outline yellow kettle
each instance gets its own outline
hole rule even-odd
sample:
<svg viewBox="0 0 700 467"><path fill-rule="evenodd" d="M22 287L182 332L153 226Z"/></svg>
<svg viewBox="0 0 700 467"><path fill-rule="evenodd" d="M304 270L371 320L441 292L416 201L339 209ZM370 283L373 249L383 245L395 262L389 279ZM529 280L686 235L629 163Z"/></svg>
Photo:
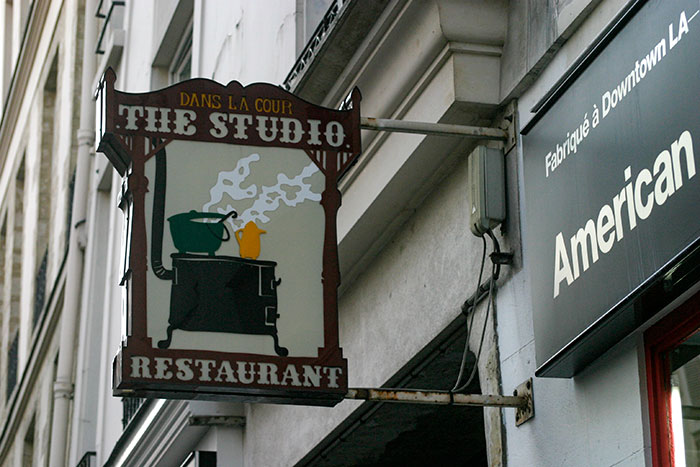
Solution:
<svg viewBox="0 0 700 467"><path fill-rule="evenodd" d="M257 259L260 254L261 245L260 240L260 234L266 233L266 231L259 229L254 221L249 221L243 228L235 231L235 237L239 246L240 253L240 257L254 260Z"/></svg>

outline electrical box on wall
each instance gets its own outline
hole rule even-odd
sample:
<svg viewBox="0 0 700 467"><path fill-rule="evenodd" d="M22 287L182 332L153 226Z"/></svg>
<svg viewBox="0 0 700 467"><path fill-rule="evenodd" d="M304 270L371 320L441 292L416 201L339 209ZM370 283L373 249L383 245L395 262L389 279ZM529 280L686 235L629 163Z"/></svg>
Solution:
<svg viewBox="0 0 700 467"><path fill-rule="evenodd" d="M470 213L469 224L472 231L475 235L480 236L499 225L505 218L505 185L504 154L502 149L495 149L484 146L478 146L470 155L468 161L468 173Z"/></svg>

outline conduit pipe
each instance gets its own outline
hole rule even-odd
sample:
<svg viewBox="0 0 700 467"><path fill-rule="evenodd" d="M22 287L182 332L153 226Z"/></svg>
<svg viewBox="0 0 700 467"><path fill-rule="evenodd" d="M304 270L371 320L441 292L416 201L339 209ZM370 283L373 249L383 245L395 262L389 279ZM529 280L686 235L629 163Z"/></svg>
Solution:
<svg viewBox="0 0 700 467"><path fill-rule="evenodd" d="M74 377L73 372L74 360L76 353L76 337L82 290L84 256L80 246L80 230L85 228L83 221L86 215L89 176L91 164L91 151L94 144L95 106L91 87L96 68L96 58L92 48L97 29L95 13L96 7L95 0L86 0L84 18L84 34L82 58L80 125L77 131L78 148L72 210L71 229L68 250L64 303L62 311L59 341L59 353L53 391L54 401L50 443L49 466L65 465L66 451L69 440L67 438Z"/></svg>

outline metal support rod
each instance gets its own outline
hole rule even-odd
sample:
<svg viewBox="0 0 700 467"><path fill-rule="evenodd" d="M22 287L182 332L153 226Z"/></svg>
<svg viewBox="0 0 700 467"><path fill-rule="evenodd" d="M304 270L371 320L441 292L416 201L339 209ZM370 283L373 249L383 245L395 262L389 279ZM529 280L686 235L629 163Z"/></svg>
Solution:
<svg viewBox="0 0 700 467"><path fill-rule="evenodd" d="M507 131L497 128L469 126L462 125L435 123L406 121L365 117L360 117L360 127L363 129L421 134L426 134L444 136L451 136L468 137L491 140L497 140L506 141L508 137Z"/></svg>
<svg viewBox="0 0 700 467"><path fill-rule="evenodd" d="M399 390L366 388L350 388L345 398L372 401L425 404L446 405L461 405L495 407L510 407L521 408L527 406L529 402L526 396L483 395L479 394L463 394L444 391L428 391L404 389Z"/></svg>

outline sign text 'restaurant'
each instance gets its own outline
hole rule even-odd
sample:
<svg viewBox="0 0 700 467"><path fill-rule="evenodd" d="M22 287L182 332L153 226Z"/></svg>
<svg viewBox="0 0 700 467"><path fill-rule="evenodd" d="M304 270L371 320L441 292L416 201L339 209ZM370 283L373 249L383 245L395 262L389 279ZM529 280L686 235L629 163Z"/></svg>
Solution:
<svg viewBox="0 0 700 467"><path fill-rule="evenodd" d="M338 388L342 373L342 368L325 366L289 363L281 366L274 363L251 361L237 361L226 359L221 360L194 358L176 358L162 357L130 356L130 376L137 379L150 380L190 382L198 384L207 383L234 383L243 385L321 388Z"/></svg>

